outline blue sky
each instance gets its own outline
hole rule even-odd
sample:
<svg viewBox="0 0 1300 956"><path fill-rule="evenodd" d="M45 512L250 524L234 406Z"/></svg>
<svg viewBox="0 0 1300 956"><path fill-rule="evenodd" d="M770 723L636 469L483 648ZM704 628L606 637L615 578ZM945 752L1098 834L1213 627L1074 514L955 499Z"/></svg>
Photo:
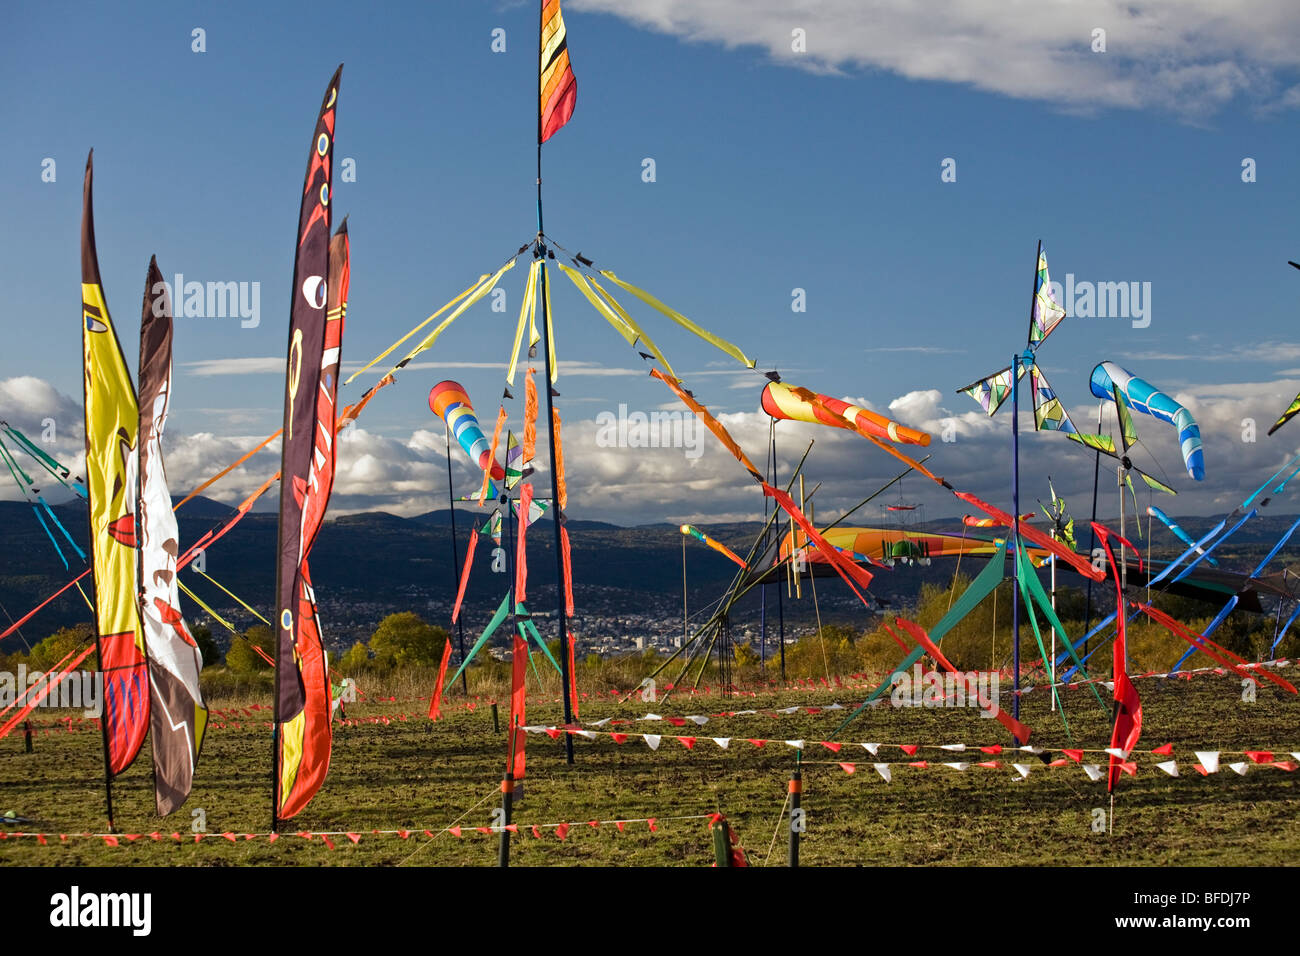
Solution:
<svg viewBox="0 0 1300 956"><path fill-rule="evenodd" d="M1300 446L1300 425L1267 439L1262 434L1300 386L1300 275L1285 264L1299 257L1296 111L1300 15L1275 4L1190 5L1171 31L1164 5L1080 3L1073 21L1025 19L999 41L999 19L1016 11L979 0L934 6L940 28L877 4L816 3L793 15L776 3L575 0L564 5L579 98L574 120L544 147L547 233L728 338L791 382L869 403L921 428L957 422L958 442L932 445L935 467L961 487L1005 498L1009 409L989 424L954 389L1002 365L1024 344L1035 243L1043 238L1055 280L1150 282L1150 323L1072 316L1042 348L1041 363L1072 412L1095 417L1086 381L1095 362L1110 358L1187 400L1206 432L1207 481L1194 485L1182 472L1171 428L1138 422L1155 459L1183 494L1165 510L1213 512L1231 506ZM96 223L105 289L132 367L144 269L154 252L166 277L260 283L261 324L247 330L232 318L178 318L169 471L179 492L278 427L282 412L274 362L284 355L294 226L315 109L335 64L344 62L335 157L355 159L357 181L336 183L334 214L348 214L354 264L344 362L367 360L534 235L536 8L531 3L22 5L8 12L0 183L0 280L6 293L0 391L5 415L28 426L54 415L74 458L81 391L77 287L81 173L88 147L96 150ZM622 522L738 517L762 511L744 473L713 446L701 457L596 447L584 425L604 410L657 408L672 398L631 351L554 272L562 413L573 426L571 477L585 493L574 513ZM490 424L526 269L506 275L507 312L480 306L460 319L429 354L372 404L345 459L335 507L415 513L437 505L442 430L426 409L427 388L446 376L461 380ZM637 313L699 398L729 419L754 457L761 457L767 419L756 414L762 379L644 309ZM809 476L827 482L826 503L855 501L897 469L859 440L781 425L783 461L817 438ZM1091 483L1091 461L1049 435L1027 441L1026 483L1036 496L1048 472L1075 495ZM215 495L234 499L276 466L271 454ZM958 512L952 500L912 482L935 516ZM1092 53L1090 27L1109 24L1107 53ZM1240 420L1258 418L1258 442L1242 443ZM790 50L792 29L806 29L806 52ZM193 28L206 30L206 53L191 52ZM944 158L956 160L956 182L940 182ZM506 30L506 53L491 52L493 29ZM805 289L807 312L791 312L793 289ZM41 182L43 159L56 160L57 181ZM656 161L656 182L642 182L643 159ZM1241 181L1246 157L1256 161L1256 182Z"/></svg>

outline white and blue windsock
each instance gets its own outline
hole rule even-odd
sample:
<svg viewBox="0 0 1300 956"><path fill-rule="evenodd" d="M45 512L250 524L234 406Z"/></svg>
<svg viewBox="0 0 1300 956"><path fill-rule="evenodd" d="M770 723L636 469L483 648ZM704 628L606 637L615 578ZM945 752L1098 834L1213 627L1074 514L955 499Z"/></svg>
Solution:
<svg viewBox="0 0 1300 956"><path fill-rule="evenodd" d="M1182 456L1189 475L1196 481L1204 480L1203 449L1199 426L1188 409L1144 380L1135 376L1112 362L1101 362L1092 372L1090 385L1093 395L1099 398L1114 401L1112 385L1117 386L1132 409L1173 425L1177 429Z"/></svg>

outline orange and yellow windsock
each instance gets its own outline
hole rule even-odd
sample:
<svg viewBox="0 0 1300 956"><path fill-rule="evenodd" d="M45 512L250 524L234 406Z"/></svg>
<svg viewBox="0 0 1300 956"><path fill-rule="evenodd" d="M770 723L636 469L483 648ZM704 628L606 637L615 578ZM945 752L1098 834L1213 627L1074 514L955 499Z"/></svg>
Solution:
<svg viewBox="0 0 1300 956"><path fill-rule="evenodd" d="M820 394L815 395L824 409L799 394L805 390L782 383L770 383L764 387L761 401L763 410L772 417L847 428L895 442L924 446L930 444L930 434L905 426L868 409Z"/></svg>
<svg viewBox="0 0 1300 956"><path fill-rule="evenodd" d="M559 0L542 0L540 27L539 63L540 68L539 83L540 102L539 125L539 144L543 143L568 122L573 113L576 101L576 79L571 68L567 46L567 37Z"/></svg>

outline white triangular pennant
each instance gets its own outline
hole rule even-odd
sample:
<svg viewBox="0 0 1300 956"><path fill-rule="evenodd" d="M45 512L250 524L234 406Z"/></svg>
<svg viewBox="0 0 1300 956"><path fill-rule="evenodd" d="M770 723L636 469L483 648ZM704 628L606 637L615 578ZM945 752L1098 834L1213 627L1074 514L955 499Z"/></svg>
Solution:
<svg viewBox="0 0 1300 956"><path fill-rule="evenodd" d="M789 740L783 741L790 747L800 750L805 749L805 741L801 739L796 740Z"/></svg>
<svg viewBox="0 0 1300 956"><path fill-rule="evenodd" d="M645 721L661 721L663 718L659 715L651 713L647 713L647 714L638 720Z"/></svg>
<svg viewBox="0 0 1300 956"><path fill-rule="evenodd" d="M1120 748L1106 748L1104 752L1122 761L1127 759L1128 755L1128 752Z"/></svg>
<svg viewBox="0 0 1300 956"><path fill-rule="evenodd" d="M966 749L966 745L962 744L950 744L946 745L940 745L940 749L957 752L961 752Z"/></svg>
<svg viewBox="0 0 1300 956"><path fill-rule="evenodd" d="M1015 770L1020 774L1021 778L1027 778L1031 770L1031 766L1025 764L1013 763L1012 765Z"/></svg>
<svg viewBox="0 0 1300 956"><path fill-rule="evenodd" d="M645 741L652 750L657 750L661 741L661 735L656 735L647 734L643 736Z"/></svg>
<svg viewBox="0 0 1300 956"><path fill-rule="evenodd" d="M892 772L889 764L885 763L873 763L874 768L887 783L892 781Z"/></svg>
<svg viewBox="0 0 1300 956"><path fill-rule="evenodd" d="M1156 764L1157 768L1163 771L1174 778L1179 776L1177 764L1174 759L1169 761L1161 762Z"/></svg>
<svg viewBox="0 0 1300 956"><path fill-rule="evenodd" d="M1219 752L1215 751L1196 751L1195 755L1200 763L1208 773L1216 773L1219 769Z"/></svg>
<svg viewBox="0 0 1300 956"><path fill-rule="evenodd" d="M1230 769L1237 773L1238 775L1245 776L1250 766L1248 762L1235 762L1229 764Z"/></svg>
<svg viewBox="0 0 1300 956"><path fill-rule="evenodd" d="M959 771L965 771L971 765L967 762L948 762L943 765Z"/></svg>
<svg viewBox="0 0 1300 956"><path fill-rule="evenodd" d="M1095 782L1099 780L1103 775L1099 766L1094 764L1083 764L1082 768L1089 777L1091 781Z"/></svg>
<svg viewBox="0 0 1300 956"><path fill-rule="evenodd" d="M879 743L862 743L861 745L870 753L874 756L877 755L880 745Z"/></svg>
<svg viewBox="0 0 1300 956"><path fill-rule="evenodd" d="M700 715L694 715L688 716L685 719L701 726L707 723L709 719L708 717Z"/></svg>
<svg viewBox="0 0 1300 956"><path fill-rule="evenodd" d="M713 742L722 749L728 749L731 738L712 738Z"/></svg>

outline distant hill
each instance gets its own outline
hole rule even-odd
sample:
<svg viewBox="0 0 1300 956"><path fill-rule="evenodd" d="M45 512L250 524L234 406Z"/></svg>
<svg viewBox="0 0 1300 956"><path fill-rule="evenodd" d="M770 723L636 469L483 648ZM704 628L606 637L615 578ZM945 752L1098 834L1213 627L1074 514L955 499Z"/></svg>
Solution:
<svg viewBox="0 0 1300 956"><path fill-rule="evenodd" d="M449 511L445 509L407 518L377 511L328 519L312 554L311 565L327 641L338 647L367 636L384 613L412 609L445 626L455 593ZM572 519L568 522L580 620L583 613L672 616L681 614L683 545L677 524L663 523L627 528L604 522ZM0 502L0 621L8 625L86 567L65 545L73 569L65 570L30 507L22 502ZM275 513L253 512L206 554L206 572L270 618L274 592L277 519ZM687 540L685 552L689 607L693 611L716 599L734 578L735 565L697 542ZM871 591L897 609L913 601L923 582L948 587L956 566L952 560L937 560L930 566L878 571ZM505 575L492 573L494 544L481 535L466 600L466 634L486 620L505 592ZM529 606L541 616L555 608L552 524L546 518L529 533ZM1240 570L1252 564L1295 521L1295 516L1270 515L1254 520L1220 549L1223 566ZM29 640L38 640L60 627L90 619L84 600L74 588L43 611L22 631ZM187 503L178 514L182 542L192 542L235 511L231 506L201 497ZM185 570L181 580L242 628L255 619L194 570ZM823 619L862 617L846 589L833 578L818 580L817 593ZM742 555L748 551L760 523L705 523L705 530ZM85 551L87 531L84 503L73 502L54 509L75 541ZM482 521L481 513L457 511L456 562L463 560L471 528ZM788 622L812 616L811 602L784 601L781 611ZM1190 517L1177 519L1191 534L1204 534L1217 519ZM1156 557L1174 552L1172 535L1156 526ZM755 621L761 612L757 590L737 610ZM928 530L958 530L952 520L926 522ZM769 589L767 614L773 614L777 587ZM214 635L224 644L226 636L214 625ZM1080 583L1070 574L1064 583L1070 587ZM1081 548L1087 545L1086 531L1079 531ZM22 645L11 637L3 649ZM1273 569L1285 566L1286 551Z"/></svg>

